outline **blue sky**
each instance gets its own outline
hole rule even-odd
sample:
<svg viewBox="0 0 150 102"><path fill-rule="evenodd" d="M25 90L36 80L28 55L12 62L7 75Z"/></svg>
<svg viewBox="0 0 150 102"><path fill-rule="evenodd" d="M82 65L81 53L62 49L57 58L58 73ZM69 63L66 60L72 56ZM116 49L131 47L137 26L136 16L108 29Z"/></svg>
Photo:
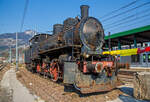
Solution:
<svg viewBox="0 0 150 102"><path fill-rule="evenodd" d="M139 21L135 21L126 23L111 29L105 29L110 27L106 25L108 25L122 18L127 17L130 15L137 14L135 17L137 17L143 14L144 16L144 13L138 14L138 12L142 12L142 10L147 10L145 9L150 8L150 5L147 5L128 13L116 18L114 18L106 22L101 21L109 17L106 17L108 16L102 18L102 16L125 5L136 0L29 0L29 3L26 16L25 19L23 29L22 31L30 29L32 30L36 30L40 32L52 31L53 27L53 24L59 23L63 23L64 20L69 17L74 17L78 15L80 15L80 5L84 4L85 5L89 5L90 7L89 11L89 15L98 18L102 23L104 25L105 33L107 34L109 30L112 33L114 33L134 28L150 24L150 20L146 20L150 18L150 16L144 17L143 16L143 21L139 19ZM23 15L23 12L25 4L25 0L0 0L0 33L5 33L18 32L20 29L21 20ZM114 14L114 15L135 7L143 3L148 2L150 1L150 0L138 0L138 2L130 7L122 10Z"/></svg>

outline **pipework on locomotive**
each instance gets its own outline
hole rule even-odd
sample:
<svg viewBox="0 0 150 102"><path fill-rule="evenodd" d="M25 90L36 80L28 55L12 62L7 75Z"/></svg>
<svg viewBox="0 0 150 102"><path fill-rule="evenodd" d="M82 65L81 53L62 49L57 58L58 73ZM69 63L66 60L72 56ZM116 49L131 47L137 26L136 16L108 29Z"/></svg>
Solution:
<svg viewBox="0 0 150 102"><path fill-rule="evenodd" d="M102 50L104 47L104 30L102 25L100 21L94 17L89 17L89 6L85 5L80 6L81 12L81 18L77 17L73 18L68 18L62 23L64 24L55 24L53 27L53 34L39 34L30 39L30 44L29 48L26 49L25 54L25 61L27 69L33 72L40 73L49 76L51 80L55 81L62 80L62 82L66 85L73 85L75 88L83 93L96 92L104 91L108 91L116 87L117 83L117 75L119 67L124 67L124 65L120 66L117 62L115 57L110 55L102 55Z"/></svg>

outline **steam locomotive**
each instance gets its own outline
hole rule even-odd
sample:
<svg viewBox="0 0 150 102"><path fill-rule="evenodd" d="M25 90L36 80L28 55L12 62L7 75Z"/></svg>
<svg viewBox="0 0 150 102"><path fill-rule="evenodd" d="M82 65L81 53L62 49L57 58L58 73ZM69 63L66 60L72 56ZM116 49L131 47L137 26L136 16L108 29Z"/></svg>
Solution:
<svg viewBox="0 0 150 102"><path fill-rule="evenodd" d="M104 40L104 30L102 25L99 20L93 17L89 17L88 13L89 7L88 5L83 5L80 7L81 11L81 18L77 17L73 18L68 18L62 23L64 24L55 24L53 27L53 34L40 34L36 35L30 39L30 46L26 49L25 54L25 60L26 66L30 71L40 73L44 75L49 76L51 80L55 81L62 80L62 82L66 85L73 85L75 88L83 93L96 92L104 91L108 91L116 87L117 81L117 74L119 66L118 65L115 57L110 55L102 55L102 52L105 41Z"/></svg>

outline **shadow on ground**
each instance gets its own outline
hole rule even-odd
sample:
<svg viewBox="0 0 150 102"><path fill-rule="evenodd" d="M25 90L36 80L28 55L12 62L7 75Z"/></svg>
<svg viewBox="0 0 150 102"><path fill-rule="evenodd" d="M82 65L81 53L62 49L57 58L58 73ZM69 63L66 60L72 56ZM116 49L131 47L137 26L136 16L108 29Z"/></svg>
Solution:
<svg viewBox="0 0 150 102"><path fill-rule="evenodd" d="M129 96L120 95L118 98L121 100L123 101L121 102L150 102L150 101L142 100L138 100L133 97Z"/></svg>
<svg viewBox="0 0 150 102"><path fill-rule="evenodd" d="M98 95L105 94L109 93L110 91L108 91L98 92L86 93L82 93L78 90L74 88L75 87L71 85L69 86L64 86L64 91L67 92L73 92L77 94L78 94L79 97L86 97ZM111 90L112 91L115 90L117 90L117 88L115 88Z"/></svg>
<svg viewBox="0 0 150 102"><path fill-rule="evenodd" d="M130 96L133 96L133 88L127 87L121 87L120 90L121 91L126 94Z"/></svg>
<svg viewBox="0 0 150 102"><path fill-rule="evenodd" d="M150 102L150 99L149 101L147 100L139 100L134 98L133 93L133 88L127 87L123 87L119 89L124 93L128 95L129 96L119 95L118 99L119 98L121 100L123 101L121 102Z"/></svg>

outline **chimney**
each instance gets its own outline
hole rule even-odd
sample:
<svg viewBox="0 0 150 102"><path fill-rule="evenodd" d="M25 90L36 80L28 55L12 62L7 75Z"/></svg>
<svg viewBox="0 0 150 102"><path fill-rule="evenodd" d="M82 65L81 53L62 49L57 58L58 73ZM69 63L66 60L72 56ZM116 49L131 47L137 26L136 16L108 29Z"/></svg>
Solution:
<svg viewBox="0 0 150 102"><path fill-rule="evenodd" d="M89 10L89 6L87 5L82 5L80 6L81 12L81 19L89 17L88 16Z"/></svg>
<svg viewBox="0 0 150 102"><path fill-rule="evenodd" d="M63 25L61 24L57 24L53 25L53 34L57 34L61 32L63 29Z"/></svg>

